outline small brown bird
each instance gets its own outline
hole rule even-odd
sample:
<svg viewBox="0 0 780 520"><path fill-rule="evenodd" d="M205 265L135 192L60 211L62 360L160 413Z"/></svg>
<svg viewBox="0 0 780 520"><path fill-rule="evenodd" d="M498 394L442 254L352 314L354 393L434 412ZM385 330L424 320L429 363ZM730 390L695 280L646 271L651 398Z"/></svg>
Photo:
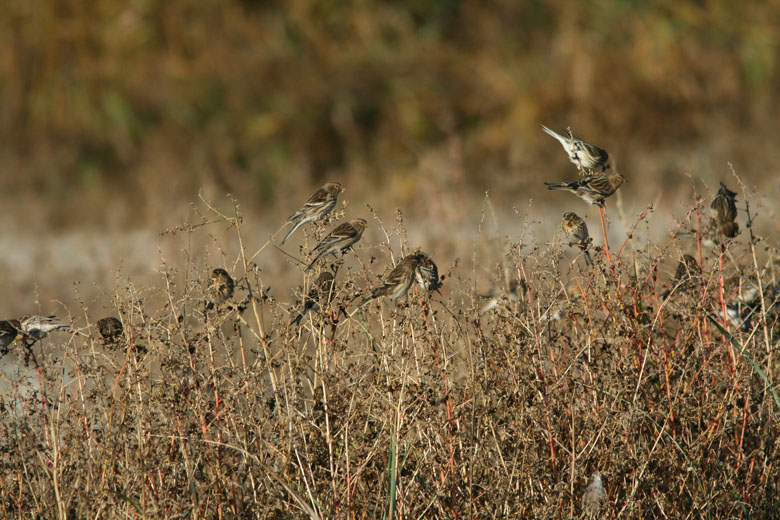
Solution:
<svg viewBox="0 0 780 520"><path fill-rule="evenodd" d="M338 226L330 233L314 248L314 252L319 251L319 252L305 270L309 271L321 257L329 253L335 255L346 250L351 247L361 239L363 233L367 226L367 221L363 219L354 219Z"/></svg>
<svg viewBox="0 0 780 520"><path fill-rule="evenodd" d="M582 497L582 511L589 517L597 517L601 507L605 499L605 495L600 472L597 471L592 474L592 480L590 484L586 489Z"/></svg>
<svg viewBox="0 0 780 520"><path fill-rule="evenodd" d="M701 268L695 258L689 254L685 254L678 263L672 281L676 285L678 284L682 286L701 275Z"/></svg>
<svg viewBox="0 0 780 520"><path fill-rule="evenodd" d="M609 168L609 156L606 151L596 146L590 144L572 135L571 128L567 129L570 136L566 137L542 125L543 131L558 140L569 157L570 161L575 164L580 172L591 174L595 171L604 172Z"/></svg>
<svg viewBox="0 0 780 520"><path fill-rule="evenodd" d="M336 205L339 193L343 191L342 185L337 182L328 182L314 192L301 208L288 218L288 222L294 225L281 242L283 245L293 233L304 224L322 219L330 213Z"/></svg>
<svg viewBox="0 0 780 520"><path fill-rule="evenodd" d="M323 271L313 283L310 291L304 301L303 307L299 314L291 321L290 325L298 324L310 310L319 308L329 304L333 297L335 292L335 282L333 274L328 271Z"/></svg>
<svg viewBox="0 0 780 520"><path fill-rule="evenodd" d="M415 279L419 287L423 290L429 292L438 291L442 284L439 276L437 267L430 257L423 253L418 253L419 259L415 271Z"/></svg>
<svg viewBox="0 0 780 520"><path fill-rule="evenodd" d="M711 213L718 229L720 233L729 238L733 238L738 234L739 226L735 221L737 216L736 199L736 193L730 190L721 182L720 188L711 204Z"/></svg>
<svg viewBox="0 0 780 520"><path fill-rule="evenodd" d="M225 269L217 268L210 273L209 298L211 303L218 306L224 304L231 299L234 293L234 289L235 285L234 281Z"/></svg>
<svg viewBox="0 0 780 520"><path fill-rule="evenodd" d="M18 320L2 320L0 323L0 357L6 354L11 350L7 347L13 343L19 332L20 324Z"/></svg>
<svg viewBox="0 0 780 520"><path fill-rule="evenodd" d="M671 280L672 288L665 291L662 295L662 299L666 299L673 290L686 290L692 287L693 283L701 276L701 268L695 258L689 254L685 254L678 263L673 276Z"/></svg>
<svg viewBox="0 0 780 520"><path fill-rule="evenodd" d="M583 251L587 265L592 265L592 260L588 251L589 246L592 240L589 236L588 228L584 220L572 212L568 212L563 215L561 229L569 242L569 246L574 247L579 247Z"/></svg>
<svg viewBox="0 0 780 520"><path fill-rule="evenodd" d="M98 331L102 338L105 344L115 344L120 339L124 332L122 323L117 317L106 317L98 320L96 324Z"/></svg>
<svg viewBox="0 0 780 520"><path fill-rule="evenodd" d="M50 332L57 330L70 330L70 326L58 322L56 316L49 316L45 317L37 316L27 316L20 320L20 330L27 344L31 345L37 341L47 337Z"/></svg>
<svg viewBox="0 0 780 520"><path fill-rule="evenodd" d="M418 265L426 256L420 253L416 253L404 257L388 274L385 278L383 284L377 288L367 297L360 302L359 307L371 300L383 296L388 296L395 302L406 296L416 277L416 270Z"/></svg>
<svg viewBox="0 0 780 520"><path fill-rule="evenodd" d="M595 204L603 207L605 199L615 193L626 180L620 173L614 172L609 173L601 173L586 177L581 180L561 183L545 183L548 190L566 190L573 193L592 205Z"/></svg>

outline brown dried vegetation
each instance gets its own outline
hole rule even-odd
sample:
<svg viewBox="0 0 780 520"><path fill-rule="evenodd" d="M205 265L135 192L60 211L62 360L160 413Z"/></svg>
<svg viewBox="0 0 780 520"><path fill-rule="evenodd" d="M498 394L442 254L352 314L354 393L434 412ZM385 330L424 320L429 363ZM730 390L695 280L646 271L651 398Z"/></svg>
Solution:
<svg viewBox="0 0 780 520"><path fill-rule="evenodd" d="M160 287L136 287L128 280L117 292L117 309L125 334L110 347L103 344L86 305L77 335L55 333L34 348L40 368L25 365L20 355L0 409L0 517L323 518L557 518L580 516L581 496L594 470L603 473L606 498L600 517L765 517L780 506L778 402L771 383L777 379L778 311L777 250L753 234L751 208L742 235L724 242L706 218L706 203L697 198L677 230L692 230L692 238L674 238L663 244L642 244L636 230L649 224L651 213L639 215L630 235L607 256L595 248L593 268L563 260L558 248L502 242L503 253L483 261L496 267L496 284L511 287L490 312L479 315L484 301L456 264L445 266L444 294L424 295L415 287L399 306L384 298L354 309L384 273L366 254L366 239L337 265L335 294L329 305L307 313L298 325L289 323L301 305L270 297L269 282L243 250L229 268L237 284L231 302L207 306L210 265L166 266ZM673 284L672 268L660 269L687 250L702 270ZM411 251L400 219L392 230L373 220L387 236L380 255L392 258L391 244L400 239L402 254ZM302 276L301 301L318 272L334 265L328 260L310 274L302 274L303 261L290 261ZM216 221L229 225L242 245L241 218L220 216ZM178 232L199 234L203 227L193 225Z"/></svg>

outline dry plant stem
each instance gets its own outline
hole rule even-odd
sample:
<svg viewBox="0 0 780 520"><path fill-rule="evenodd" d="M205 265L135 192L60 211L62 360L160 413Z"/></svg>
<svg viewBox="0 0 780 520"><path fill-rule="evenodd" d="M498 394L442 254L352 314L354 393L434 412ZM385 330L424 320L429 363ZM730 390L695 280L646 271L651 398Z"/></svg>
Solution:
<svg viewBox="0 0 780 520"><path fill-rule="evenodd" d="M29 353L29 355L35 366L37 374L39 385L42 416L44 420L46 445L50 444L47 412L46 399L46 393L43 378L42 370L39 365L36 358L33 353L31 346L27 347L25 344L25 348ZM27 352L25 354L26 357Z"/></svg>
<svg viewBox="0 0 780 520"><path fill-rule="evenodd" d="M337 478L337 474L335 469L334 456L333 438L330 423L330 412L328 400L328 389L325 383L325 377L321 377L320 382L323 394L323 401L325 424L325 438L328 449L328 458L332 489L334 496L338 495Z"/></svg>
<svg viewBox="0 0 780 520"><path fill-rule="evenodd" d="M278 385L276 375L271 364L271 354L268 345L267 338L260 314L261 310L258 307L257 297L250 292L250 300L265 358L270 381L276 402L279 403ZM240 225L240 217L236 207L236 217L227 219L234 225L239 243L239 248L245 275L249 275L249 261L246 256L246 252ZM270 243L269 239L255 254L252 258L261 252ZM242 345L242 359L244 356ZM250 286L248 280L246 285Z"/></svg>
<svg viewBox="0 0 780 520"><path fill-rule="evenodd" d="M66 520L67 516L60 489L60 444L57 426L58 420L55 416L49 422L51 442L51 450L52 452L50 472L57 506L58 516L61 520Z"/></svg>
<svg viewBox="0 0 780 520"><path fill-rule="evenodd" d="M672 426L673 435L676 435L676 431L674 428L674 411L670 383L670 369L671 371L666 335L662 335L661 340L661 345L663 356L664 379L668 403L669 417L669 421ZM659 328L662 332L664 329L664 313L658 311L658 322ZM658 294L654 283L653 293L655 305L658 306Z"/></svg>
<svg viewBox="0 0 780 520"><path fill-rule="evenodd" d="M753 216L750 211L750 206L747 194L744 194L745 204L745 209L747 217L746 228L748 231L749 244L755 273L756 282L758 289L759 299L761 311L760 320L764 338L764 342L767 355L766 367L765 371L770 382L774 380L774 374L770 367L773 367L772 356L773 351L769 335L769 329L766 318L767 312L766 300L764 294L764 288L756 255L755 244L757 240L753 233Z"/></svg>
<svg viewBox="0 0 780 520"><path fill-rule="evenodd" d="M448 428L447 426L449 455L449 465L451 481L450 488L453 500L455 497L457 483L454 464L454 437L453 433L457 428L454 419L452 406L450 398L450 387L447 374L443 366L436 353L436 343L429 320L427 301L425 305L418 294L418 303L421 309L424 320L427 336L432 350L435 356L436 363L441 373L444 386L444 392L447 414ZM453 511L455 519L459 517L458 510ZM446 360L446 353L442 352L442 360ZM453 504L457 503L453 501Z"/></svg>
<svg viewBox="0 0 780 520"><path fill-rule="evenodd" d="M214 417L211 424L218 423L221 419L223 405L219 391L220 386L217 374L217 370L214 355L214 350L211 333L206 340L209 348L209 359L211 366L213 390L215 399L213 413ZM224 482L224 476L222 466L222 451L219 447L223 445L222 428L217 424L217 444L216 448L217 458L217 474L220 482ZM210 425L204 425L204 439L208 442L208 428Z"/></svg>
<svg viewBox="0 0 780 520"><path fill-rule="evenodd" d="M74 340L72 342L74 351L76 355L76 371L77 369L76 379L78 383L79 399L81 403L82 411L84 415L83 420L84 434L88 441L87 446L91 459L92 449L92 438L84 390L84 376L82 372L82 368L81 363L78 357L78 347Z"/></svg>
<svg viewBox="0 0 780 520"><path fill-rule="evenodd" d="M725 245L721 243L721 253L718 258L719 264L719 275L718 279L719 285L719 300L724 330L730 333L730 329L729 324L726 304L724 284L723 273L724 272L723 259L727 250ZM728 339L724 337L724 340L729 352L732 364L731 368L735 390L738 386L736 360L733 344Z"/></svg>
<svg viewBox="0 0 780 520"><path fill-rule="evenodd" d="M694 193L696 204L694 207L696 219L696 241L698 254L699 265L703 266L702 240L701 217L700 210L703 200ZM712 344L712 337L709 326L706 319L703 318L700 307L697 307L697 312L696 316L699 323L699 327L703 328L703 333L704 341L708 344ZM703 300L710 283L711 279L708 279L707 284L702 288L701 299Z"/></svg>
<svg viewBox="0 0 780 520"><path fill-rule="evenodd" d="M570 503L569 512L569 517L574 517L574 484L575 476L576 454L575 438L576 434L575 426L574 395L572 392L572 397L569 403L569 415L570 419L569 423L570 427L570 451L571 455L570 460L569 490L569 494L572 499L568 502Z"/></svg>
<svg viewBox="0 0 780 520"><path fill-rule="evenodd" d="M593 320L588 295L588 293L584 290L579 277L575 273L574 279L577 286L583 299L583 303L585 307L588 322L587 333L588 362L592 361L592 346ZM591 269L588 282L590 285L590 281L594 275L595 277L595 271Z"/></svg>
<svg viewBox="0 0 780 520"><path fill-rule="evenodd" d="M603 234L604 240L604 248L608 263L612 268L612 260L610 254L609 246L606 229L604 217L604 206L598 204L598 207Z"/></svg>
<svg viewBox="0 0 780 520"><path fill-rule="evenodd" d="M646 219L648 214L653 210L652 206L644 210L637 218L618 251L615 259L619 259L621 255L624 248L633 237L638 225Z"/></svg>
<svg viewBox="0 0 780 520"><path fill-rule="evenodd" d="M620 301L621 309L624 313L627 313L621 287L621 282L615 270L616 267L611 258L608 241L604 216L605 210L603 206L599 205L599 211L604 240L604 248L610 270L615 283L615 288L617 300Z"/></svg>
<svg viewBox="0 0 780 520"><path fill-rule="evenodd" d="M694 191L694 197L696 201L695 209L696 225L696 242L698 257L699 265L703 265L702 241L701 228L701 218L700 209L702 201Z"/></svg>
<svg viewBox="0 0 780 520"><path fill-rule="evenodd" d="M537 373L541 383L543 394L542 396L545 408L545 416L548 434L548 442L550 450L552 470L553 474L557 474L556 463L555 445L552 432L552 427L551 414L548 397L548 390L542 362L542 355L541 338L538 330L535 316L531 304L532 300L531 289L531 284L526 272L519 248L518 249L518 264L522 274L525 283L533 330L534 341L537 352Z"/></svg>

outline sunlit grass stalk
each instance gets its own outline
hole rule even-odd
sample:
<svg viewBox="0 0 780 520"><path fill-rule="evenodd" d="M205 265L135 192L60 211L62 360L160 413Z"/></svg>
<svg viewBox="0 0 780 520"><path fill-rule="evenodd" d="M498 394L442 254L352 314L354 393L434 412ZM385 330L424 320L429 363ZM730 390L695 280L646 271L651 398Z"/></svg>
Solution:
<svg viewBox="0 0 780 520"><path fill-rule="evenodd" d="M536 370L543 388L542 396L545 410L545 419L548 430L547 438L549 446L551 459L551 465L553 473L557 473L556 462L555 442L554 442L550 408L548 396L547 386L544 369L542 363L542 354L541 337L537 327L536 319L532 308L530 312L532 322L534 342L537 353L537 363ZM530 306L532 300L530 287L532 286L525 269L522 257L518 258L518 265L523 276L523 279L526 285L527 297Z"/></svg>

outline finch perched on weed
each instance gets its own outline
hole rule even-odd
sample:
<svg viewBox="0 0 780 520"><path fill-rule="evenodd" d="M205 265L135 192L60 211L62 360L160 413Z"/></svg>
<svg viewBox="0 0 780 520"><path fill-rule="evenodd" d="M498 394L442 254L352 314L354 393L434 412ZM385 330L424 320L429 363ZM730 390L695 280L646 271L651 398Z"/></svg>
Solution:
<svg viewBox="0 0 780 520"><path fill-rule="evenodd" d="M558 140L569 157L569 160L577 166L579 171L587 174L591 174L596 171L603 172L609 168L609 156L606 151L596 146L590 144L572 135L570 127L568 130L568 137L559 134L542 124L543 131Z"/></svg>
<svg viewBox="0 0 780 520"><path fill-rule="evenodd" d="M361 239L363 233L367 226L367 221L363 219L355 219L348 222L340 224L330 233L314 248L314 252L319 252L305 270L309 271L320 258L325 255L330 253L334 255L351 247Z"/></svg>
<svg viewBox="0 0 780 520"><path fill-rule="evenodd" d="M562 183L545 183L548 190L566 190L573 193L592 205L595 204L603 207L605 199L615 193L626 180L620 173L614 172L610 173L602 173L586 177L580 180Z"/></svg>
<svg viewBox="0 0 780 520"><path fill-rule="evenodd" d="M209 289L208 287L210 303L218 306L226 303L233 296L235 284L234 281L225 269L217 268L211 271Z"/></svg>
<svg viewBox="0 0 780 520"><path fill-rule="evenodd" d="M584 253L587 265L592 265L592 260L588 251L588 248L592 240L589 236L588 228L584 220L572 212L566 212L563 216L561 228L565 236L569 242L569 246L575 246L580 248Z"/></svg>
<svg viewBox="0 0 780 520"><path fill-rule="evenodd" d="M20 319L20 331L27 344L31 345L37 341L47 337L50 332L57 330L70 330L70 326L58 322L56 316L49 316L45 317L39 316L27 316Z"/></svg>
<svg viewBox="0 0 780 520"><path fill-rule="evenodd" d="M98 331L102 338L105 344L114 344L119 340L124 332L122 323L117 317L106 317L98 320L96 324Z"/></svg>
<svg viewBox="0 0 780 520"><path fill-rule="evenodd" d="M343 191L342 185L337 182L328 182L314 192L310 198L293 214L286 220L294 225L281 242L283 245L291 235L299 228L303 225L309 222L314 222L323 218L329 214L335 207L339 193Z"/></svg>
<svg viewBox="0 0 780 520"><path fill-rule="evenodd" d="M417 253L404 257L388 274L384 279L383 284L377 288L373 290L370 296L361 301L361 306L371 300L383 296L387 296L396 302L400 299L406 296L416 277L416 270L419 262L423 259L424 255Z"/></svg>
<svg viewBox="0 0 780 520"><path fill-rule="evenodd" d="M701 268L695 258L689 254L685 254L678 263L672 281L673 284L687 287L689 281L698 277L701 273Z"/></svg>
<svg viewBox="0 0 780 520"><path fill-rule="evenodd" d="M690 289L694 281L700 277L701 273L701 268L695 258L689 254L684 254L678 263L673 276L671 280L672 288L665 291L662 295L662 299L666 299L672 291L677 289L684 290Z"/></svg>
<svg viewBox="0 0 780 520"><path fill-rule="evenodd" d="M8 346L12 344L19 332L20 324L18 320L2 320L0 323L0 356L6 355L9 351Z"/></svg>
<svg viewBox="0 0 780 520"><path fill-rule="evenodd" d="M739 226L735 221L737 216L736 199L736 193L730 190L721 182L720 188L711 204L711 213L718 229L720 233L729 238L733 238L738 234Z"/></svg>
<svg viewBox="0 0 780 520"><path fill-rule="evenodd" d="M423 290L428 292L437 291L441 286L441 279L439 276L437 267L430 257L423 253L418 253L419 260L415 269L415 279L419 287Z"/></svg>

